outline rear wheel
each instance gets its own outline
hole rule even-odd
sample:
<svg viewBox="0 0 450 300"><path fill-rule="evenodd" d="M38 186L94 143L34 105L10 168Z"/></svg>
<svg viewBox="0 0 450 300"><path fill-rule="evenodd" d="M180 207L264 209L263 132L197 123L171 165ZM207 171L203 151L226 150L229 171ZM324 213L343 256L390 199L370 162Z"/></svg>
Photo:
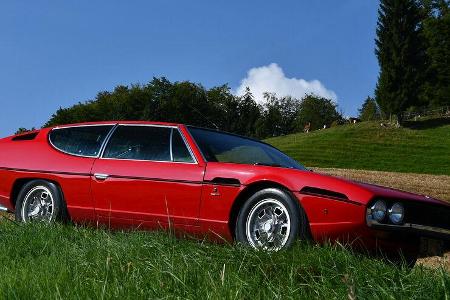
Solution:
<svg viewBox="0 0 450 300"><path fill-rule="evenodd" d="M50 223L59 220L64 220L66 215L65 212L65 207L60 190L55 184L44 180L33 180L24 185L18 195L16 203L15 216L17 221L26 223L34 221L42 221Z"/></svg>
<svg viewBox="0 0 450 300"><path fill-rule="evenodd" d="M245 202L240 211L237 219L236 230L236 237L237 241L252 246L253 248L271 251L276 251L291 246L298 237L305 239L307 238L307 221L306 216L297 202L292 199L288 193L279 189L272 188L268 188L259 191L254 194Z"/></svg>

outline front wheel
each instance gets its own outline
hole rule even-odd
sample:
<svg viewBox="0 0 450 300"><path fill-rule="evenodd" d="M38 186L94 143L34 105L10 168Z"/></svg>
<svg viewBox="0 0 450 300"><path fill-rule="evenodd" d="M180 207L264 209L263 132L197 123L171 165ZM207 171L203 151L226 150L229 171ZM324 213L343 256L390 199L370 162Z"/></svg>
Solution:
<svg viewBox="0 0 450 300"><path fill-rule="evenodd" d="M51 223L58 219L65 219L65 207L59 188L53 183L43 180L34 180L25 184L18 195L16 203L15 216L17 221L27 223L33 221L42 221Z"/></svg>
<svg viewBox="0 0 450 300"><path fill-rule="evenodd" d="M238 242L248 244L254 248L271 251L276 251L291 246L298 237L306 239L307 225L307 219L302 209L296 201L294 201L288 193L279 189L272 188L268 188L259 191L252 195L243 205L238 215L236 226L236 238Z"/></svg>

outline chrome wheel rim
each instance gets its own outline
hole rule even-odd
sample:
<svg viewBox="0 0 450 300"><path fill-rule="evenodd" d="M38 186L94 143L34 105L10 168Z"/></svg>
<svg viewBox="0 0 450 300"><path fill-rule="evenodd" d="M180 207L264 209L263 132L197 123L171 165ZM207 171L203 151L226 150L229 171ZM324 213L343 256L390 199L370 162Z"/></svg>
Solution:
<svg viewBox="0 0 450 300"><path fill-rule="evenodd" d="M289 212L281 202L275 199L266 199L257 203L252 209L247 217L246 226L246 235L249 243L253 248L272 251L276 251L282 248L286 243L289 237L291 224Z"/></svg>
<svg viewBox="0 0 450 300"><path fill-rule="evenodd" d="M52 194L48 188L44 186L36 186L29 191L25 196L22 208L22 218L24 222L37 221L43 221L50 222L53 220L54 204L54 200Z"/></svg>

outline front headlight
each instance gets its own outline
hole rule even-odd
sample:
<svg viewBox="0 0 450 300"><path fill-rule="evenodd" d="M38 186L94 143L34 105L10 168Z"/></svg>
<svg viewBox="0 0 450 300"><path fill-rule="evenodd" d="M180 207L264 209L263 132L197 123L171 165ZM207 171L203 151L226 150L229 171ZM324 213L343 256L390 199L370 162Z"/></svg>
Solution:
<svg viewBox="0 0 450 300"><path fill-rule="evenodd" d="M385 218L387 210L386 204L384 201L380 200L378 200L371 206L370 211L371 217L378 222L381 222Z"/></svg>
<svg viewBox="0 0 450 300"><path fill-rule="evenodd" d="M397 202L395 203L394 203L388 211L389 218L392 223L396 225L397 225L401 224L404 218L404 209L403 205Z"/></svg>

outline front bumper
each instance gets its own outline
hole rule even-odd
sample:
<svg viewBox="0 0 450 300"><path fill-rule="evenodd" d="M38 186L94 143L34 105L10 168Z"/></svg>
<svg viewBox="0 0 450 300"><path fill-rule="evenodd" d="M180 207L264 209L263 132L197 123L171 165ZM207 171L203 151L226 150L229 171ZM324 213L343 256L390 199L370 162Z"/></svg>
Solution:
<svg viewBox="0 0 450 300"><path fill-rule="evenodd" d="M8 212L9 210L9 209L5 207L0 205L0 212Z"/></svg>
<svg viewBox="0 0 450 300"><path fill-rule="evenodd" d="M419 237L427 237L446 241L450 241L450 230L442 228L428 226L417 224L407 223L400 225L384 224L373 221L368 222L368 226L373 229L389 232L395 232L407 234L415 235Z"/></svg>

